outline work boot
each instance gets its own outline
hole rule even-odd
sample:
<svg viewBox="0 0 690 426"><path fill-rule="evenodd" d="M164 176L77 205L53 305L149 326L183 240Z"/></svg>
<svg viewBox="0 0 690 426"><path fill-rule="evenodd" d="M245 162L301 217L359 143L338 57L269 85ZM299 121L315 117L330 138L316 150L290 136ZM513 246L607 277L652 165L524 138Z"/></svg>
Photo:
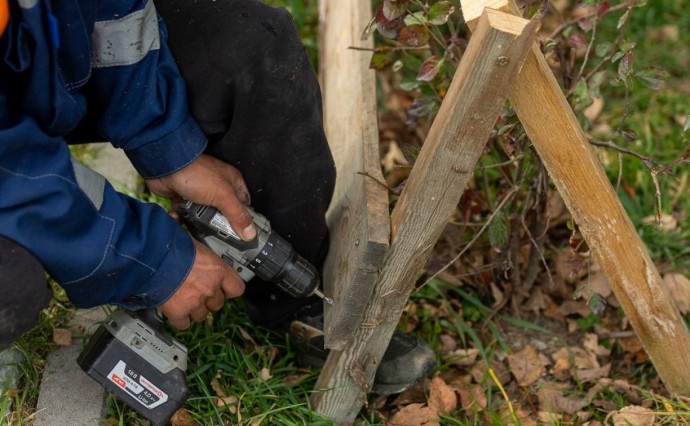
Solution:
<svg viewBox="0 0 690 426"><path fill-rule="evenodd" d="M382 395L388 395L402 392L420 382L435 368L437 363L435 353L423 340L411 335L396 331L393 336L377 370L371 392ZM289 323L289 336L298 353L301 364L308 367L322 368L330 351L324 348L323 314L318 314L313 316L305 315L298 316Z"/></svg>

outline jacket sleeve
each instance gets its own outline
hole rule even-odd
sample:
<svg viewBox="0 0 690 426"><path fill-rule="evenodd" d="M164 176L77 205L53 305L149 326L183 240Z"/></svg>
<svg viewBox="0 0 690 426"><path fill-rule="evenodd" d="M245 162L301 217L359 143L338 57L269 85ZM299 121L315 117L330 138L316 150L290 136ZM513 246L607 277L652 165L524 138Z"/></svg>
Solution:
<svg viewBox="0 0 690 426"><path fill-rule="evenodd" d="M206 145L206 138L196 122L188 113L185 83L166 42L165 26L159 19L152 0L112 0L99 3L92 39L91 63L93 72L90 84L96 95L101 115L99 126L100 133L116 146L123 149L139 173L146 178L160 177L176 171L187 165L203 152Z"/></svg>
<svg viewBox="0 0 690 426"><path fill-rule="evenodd" d="M0 89L0 207L0 233L24 246L38 258L51 276L65 289L70 300L80 308L105 304L116 304L134 309L159 305L171 296L189 272L195 253L191 238L160 206L140 202L118 193L100 176L80 165L74 165L67 146L61 138L46 135L31 117L12 115Z"/></svg>
<svg viewBox="0 0 690 426"><path fill-rule="evenodd" d="M138 201L116 192L105 180L72 161L64 140L57 133L44 130L47 124L10 101L11 82L1 81L0 89L0 232L30 250L64 289L72 302L80 308L111 303L134 309L158 305L171 296L191 270L195 252L191 237L159 206ZM155 11L151 2L132 0L106 0L97 2L91 57L92 74L88 86L90 101L95 95L96 105L89 105L101 118L99 124L102 133L117 146L123 148L144 178L166 175L187 165L203 151L207 141L187 111L184 84L170 53L163 43ZM37 34L31 64L40 77L45 77L51 56L45 54L47 42ZM36 82L37 101L55 94Z"/></svg>

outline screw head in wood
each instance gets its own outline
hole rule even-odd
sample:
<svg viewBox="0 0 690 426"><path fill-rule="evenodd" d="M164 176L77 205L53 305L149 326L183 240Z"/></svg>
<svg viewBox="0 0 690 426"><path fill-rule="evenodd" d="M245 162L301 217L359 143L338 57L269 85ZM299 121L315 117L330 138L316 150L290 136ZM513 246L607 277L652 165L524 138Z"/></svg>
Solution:
<svg viewBox="0 0 690 426"><path fill-rule="evenodd" d="M509 58L505 56L501 56L496 59L496 64L499 66L506 66L509 62Z"/></svg>

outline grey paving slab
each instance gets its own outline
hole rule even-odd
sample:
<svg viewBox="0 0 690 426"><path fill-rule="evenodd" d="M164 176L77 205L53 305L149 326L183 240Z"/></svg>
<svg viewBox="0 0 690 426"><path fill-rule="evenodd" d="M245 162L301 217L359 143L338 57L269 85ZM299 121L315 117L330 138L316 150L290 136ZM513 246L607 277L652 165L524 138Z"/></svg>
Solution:
<svg viewBox="0 0 690 426"><path fill-rule="evenodd" d="M107 317L107 308L103 306L87 309L80 309L76 310L73 317L68 321L68 327L73 331L75 335L80 336L85 335L89 336L95 332L100 325L104 322Z"/></svg>
<svg viewBox="0 0 690 426"><path fill-rule="evenodd" d="M103 388L83 372L76 363L76 359L81 351L82 343L80 339L75 339L73 344L68 347L62 347L49 355L41 384L36 415L32 426L98 426L105 413L105 392Z"/></svg>
<svg viewBox="0 0 690 426"><path fill-rule="evenodd" d="M43 373L34 426L60 426L64 425L85 426L96 426L100 424L99 420L103 418L105 411L105 390L92 379L85 374L77 364L76 360L83 346L81 339L75 338L71 346L67 347L62 347L48 356L44 373ZM92 334L107 315L105 309L100 307L86 310L78 309L69 323L69 328L73 331L75 336L88 335Z"/></svg>

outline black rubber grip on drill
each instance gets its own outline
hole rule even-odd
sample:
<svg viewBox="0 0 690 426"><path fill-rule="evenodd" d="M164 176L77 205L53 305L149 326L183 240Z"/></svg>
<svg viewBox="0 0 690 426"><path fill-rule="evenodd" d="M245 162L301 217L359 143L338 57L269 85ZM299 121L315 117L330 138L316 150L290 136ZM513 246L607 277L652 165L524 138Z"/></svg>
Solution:
<svg viewBox="0 0 690 426"><path fill-rule="evenodd" d="M265 281L274 282L284 291L294 297L305 297L311 295L318 286L318 275L313 266L294 252L290 244L275 233L272 233L263 248L250 265L257 276Z"/></svg>

